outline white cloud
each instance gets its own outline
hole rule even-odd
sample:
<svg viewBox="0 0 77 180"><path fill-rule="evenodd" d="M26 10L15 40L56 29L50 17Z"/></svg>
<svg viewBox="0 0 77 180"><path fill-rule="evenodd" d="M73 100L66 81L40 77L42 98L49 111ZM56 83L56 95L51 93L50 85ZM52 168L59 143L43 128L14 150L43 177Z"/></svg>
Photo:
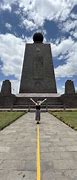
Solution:
<svg viewBox="0 0 77 180"><path fill-rule="evenodd" d="M63 94L65 90L65 86L59 87L57 84L57 91L59 94Z"/></svg>
<svg viewBox="0 0 77 180"><path fill-rule="evenodd" d="M64 23L63 24L62 30L68 32L71 30L73 30L77 28L77 20L72 21L74 20L69 20Z"/></svg>
<svg viewBox="0 0 77 180"><path fill-rule="evenodd" d="M31 19L32 17L36 22L36 17L37 15L37 20L40 18L38 17L43 18L44 21L46 18L52 20L50 19L56 18L57 20L58 16L60 18L66 19L65 18L70 12L73 7L77 2L76 2L72 0L68 1L70 0L65 1L67 0L55 0L57 1L50 0L32 0L26 1L28 0L24 1L26 0L21 0L19 1L21 6L21 3L23 8L24 6L24 10L25 12L27 11L29 12L29 16L31 16ZM36 15L33 17L34 13Z"/></svg>
<svg viewBox="0 0 77 180"><path fill-rule="evenodd" d="M32 30L37 29L37 28L36 24L29 20L25 19L24 18L22 26L23 25L25 27L27 28L25 29L29 29Z"/></svg>
<svg viewBox="0 0 77 180"><path fill-rule="evenodd" d="M72 13L70 14L71 18L72 18L76 20L77 20L77 14Z"/></svg>
<svg viewBox="0 0 77 180"><path fill-rule="evenodd" d="M57 0L56 2L52 0L51 1L49 0L35 0L30 4L27 5L28 9L25 9L25 7L26 3L25 5L23 0L22 3L24 8L24 12L27 13L28 19L29 20L33 20L37 27L38 26L43 26L44 22L46 19L49 20L55 19L56 21L59 18L60 21L60 18L64 20L68 15L70 11L69 4L65 2L67 1L65 1Z"/></svg>
<svg viewBox="0 0 77 180"><path fill-rule="evenodd" d="M5 27L9 30L11 30L12 26L11 24L7 23L6 22Z"/></svg>
<svg viewBox="0 0 77 180"><path fill-rule="evenodd" d="M77 94L77 86L75 86L75 91Z"/></svg>
<svg viewBox="0 0 77 180"><path fill-rule="evenodd" d="M1 92L2 81L0 81L0 90Z"/></svg>
<svg viewBox="0 0 77 180"><path fill-rule="evenodd" d="M77 4L77 0L55 0L57 1L49 0L3 0L4 4L2 5L6 7L9 6L11 9L11 5L15 3L19 3L19 9L17 9L17 14L19 10L19 14L20 13L20 9L22 9L23 13L22 14L24 15L21 15L21 19L23 19L22 24L23 25L27 26L27 30L29 27L30 29L35 28L35 29L39 27L44 25L45 20L53 20L62 21L66 20L69 15L71 11L74 6L75 5Z"/></svg>
<svg viewBox="0 0 77 180"><path fill-rule="evenodd" d="M76 39L77 37L77 33L76 31L73 35Z"/></svg>
<svg viewBox="0 0 77 180"><path fill-rule="evenodd" d="M5 4L0 4L0 9L3 10L7 10L11 11L11 5L10 7L9 3Z"/></svg>
<svg viewBox="0 0 77 180"><path fill-rule="evenodd" d="M56 45L57 44L53 44L51 45L52 51L53 56L57 58L57 61L63 61L63 65L59 65L56 69L55 67L55 71L56 77L71 77L75 75L77 75L77 42L74 42L74 39L73 41L70 37L69 39L65 39L60 42L60 43ZM61 59L63 56L63 60ZM64 64L64 60L65 58L65 62ZM62 56L61 58L59 57Z"/></svg>
<svg viewBox="0 0 77 180"><path fill-rule="evenodd" d="M4 34L6 35L1 34L0 37L0 57L3 64L2 69L1 67L2 73L6 76L13 75L17 78L19 78L20 73L21 69L22 62L24 54L24 52L25 44L22 39L19 38L14 36L15 35L9 34Z"/></svg>
<svg viewBox="0 0 77 180"><path fill-rule="evenodd" d="M70 36L68 39L62 39L61 42L57 43L59 44L54 43L56 44L51 43L52 53L53 51L53 56L56 57L60 55L61 53L61 55L65 55L66 54L72 50L72 46L74 45L74 42Z"/></svg>
<svg viewBox="0 0 77 180"><path fill-rule="evenodd" d="M20 81L18 80L10 80L11 84L12 92L12 94L18 94L19 93Z"/></svg>
<svg viewBox="0 0 77 180"><path fill-rule="evenodd" d="M76 31L71 31L71 33L70 34L74 36L76 39L77 37L77 31L75 30Z"/></svg>
<svg viewBox="0 0 77 180"><path fill-rule="evenodd" d="M29 43L33 42L32 39L32 37L24 37L25 41L24 43L23 39L19 38L12 34L0 34L0 58L2 62L3 65L0 68L5 77L6 80L8 75L9 76L14 75L14 77L18 80L11 80L12 84L12 87L13 93L18 93L19 87L20 78L21 74L23 61L24 55L25 46L25 42L31 42ZM2 80L0 83L0 87L1 89Z"/></svg>

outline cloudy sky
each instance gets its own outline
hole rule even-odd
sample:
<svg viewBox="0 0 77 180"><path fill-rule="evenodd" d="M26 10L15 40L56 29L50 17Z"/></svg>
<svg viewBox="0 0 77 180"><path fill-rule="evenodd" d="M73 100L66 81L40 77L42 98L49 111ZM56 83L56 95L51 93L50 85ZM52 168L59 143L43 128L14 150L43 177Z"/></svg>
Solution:
<svg viewBox="0 0 77 180"><path fill-rule="evenodd" d="M0 0L0 86L1 88L2 81L6 79L9 79L12 83L12 92L14 93L18 93L19 89L21 73L24 54L25 46L26 43L33 42L32 38L33 34L37 31L42 32L44 36L44 40L45 44L47 42L51 44L52 53L56 79L58 93L63 93L64 89L65 82L68 78L74 81L75 88L77 91L77 0L22 0Z"/></svg>

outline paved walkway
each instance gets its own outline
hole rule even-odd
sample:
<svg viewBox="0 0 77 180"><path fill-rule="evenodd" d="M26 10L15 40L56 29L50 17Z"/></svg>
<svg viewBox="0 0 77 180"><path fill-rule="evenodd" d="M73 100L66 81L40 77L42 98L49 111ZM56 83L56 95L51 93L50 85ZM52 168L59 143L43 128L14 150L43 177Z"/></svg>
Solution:
<svg viewBox="0 0 77 180"><path fill-rule="evenodd" d="M77 180L77 132L72 129L61 122L57 119L46 112L42 113L41 114L40 135L41 147L41 180ZM34 113L27 113L27 114L20 118L15 122L0 132L0 180L36 180L36 124L34 118Z"/></svg>

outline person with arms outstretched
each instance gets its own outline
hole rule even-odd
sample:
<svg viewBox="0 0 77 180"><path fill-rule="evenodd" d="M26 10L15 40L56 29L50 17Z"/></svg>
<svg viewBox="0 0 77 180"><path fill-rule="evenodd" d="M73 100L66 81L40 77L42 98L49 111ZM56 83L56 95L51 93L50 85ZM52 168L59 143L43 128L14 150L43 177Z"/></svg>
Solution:
<svg viewBox="0 0 77 180"><path fill-rule="evenodd" d="M47 99L42 100L44 101L39 101L35 102L32 98L29 99L35 104L36 108L36 112L35 119L37 122L37 124L39 124L40 118L40 112L41 104Z"/></svg>

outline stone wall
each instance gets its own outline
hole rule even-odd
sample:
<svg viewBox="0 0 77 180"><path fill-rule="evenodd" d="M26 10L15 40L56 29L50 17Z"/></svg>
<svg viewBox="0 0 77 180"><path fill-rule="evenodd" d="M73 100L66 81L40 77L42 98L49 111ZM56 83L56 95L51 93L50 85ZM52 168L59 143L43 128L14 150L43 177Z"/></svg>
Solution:
<svg viewBox="0 0 77 180"><path fill-rule="evenodd" d="M67 94L69 95L65 94L61 95L61 100L64 106L64 107L71 108L77 108L77 93L73 94Z"/></svg>
<svg viewBox="0 0 77 180"><path fill-rule="evenodd" d="M0 108L9 108L13 107L13 103L14 104L16 99L15 95L12 95L12 94L8 96L3 96L0 92Z"/></svg>

